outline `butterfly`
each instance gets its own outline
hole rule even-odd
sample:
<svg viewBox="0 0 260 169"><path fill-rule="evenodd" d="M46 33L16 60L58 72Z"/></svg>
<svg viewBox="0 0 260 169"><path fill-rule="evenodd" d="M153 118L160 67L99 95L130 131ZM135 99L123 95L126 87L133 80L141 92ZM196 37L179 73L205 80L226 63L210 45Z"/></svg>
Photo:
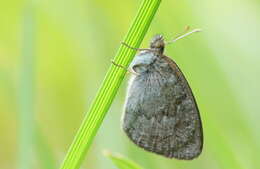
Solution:
<svg viewBox="0 0 260 169"><path fill-rule="evenodd" d="M186 79L177 64L170 58L163 54L165 45L173 42L199 30L197 29L185 34L170 42L166 42L161 34L153 37L150 43L150 47L146 49L142 49L134 48L124 43L123 44L129 48L139 51L130 65L128 70L133 74L129 82L129 84L122 119L122 128L131 141L140 147L146 150L169 158L173 158L185 160L190 160L195 158L201 154L203 146L203 133L201 120L198 107L191 89Z"/></svg>

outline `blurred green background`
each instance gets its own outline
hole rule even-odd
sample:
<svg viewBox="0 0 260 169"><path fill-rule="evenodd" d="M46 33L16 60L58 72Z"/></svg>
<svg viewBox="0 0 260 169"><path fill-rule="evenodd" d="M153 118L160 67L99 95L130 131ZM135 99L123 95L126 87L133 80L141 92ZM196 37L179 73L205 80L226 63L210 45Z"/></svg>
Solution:
<svg viewBox="0 0 260 169"><path fill-rule="evenodd" d="M108 1L100 0L76 0L28 1L15 0L0 2L0 137L0 169L53 169L59 167L87 110L99 87L112 60L140 5L141 0L112 0ZM260 112L260 87L260 49L259 45L260 35L260 2L256 0L216 0L212 1L176 0L163 0L141 47L147 47L150 39L154 34L161 33L168 39L172 39L176 34L182 32L185 26L189 25L194 28L202 28L203 32L195 34L166 47L166 54L176 61L186 76L192 88L200 109L204 130L204 149L200 157L192 161L181 161L168 159L146 152L132 144L120 128L120 120L123 107L128 75L120 89L115 100L102 125L81 168L92 169L117 169L110 160L102 155L102 151L106 149L123 154L147 169L251 169L260 168Z"/></svg>

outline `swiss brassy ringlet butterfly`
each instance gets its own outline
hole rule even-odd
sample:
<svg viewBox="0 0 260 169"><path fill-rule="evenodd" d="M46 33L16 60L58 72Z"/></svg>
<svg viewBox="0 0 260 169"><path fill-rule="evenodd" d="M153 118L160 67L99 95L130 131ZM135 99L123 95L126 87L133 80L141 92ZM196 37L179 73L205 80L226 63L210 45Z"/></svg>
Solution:
<svg viewBox="0 0 260 169"><path fill-rule="evenodd" d="M171 59L163 54L164 50L166 44L173 42L199 30L196 29L177 38L170 42L165 42L162 35L158 35L154 36L150 44L150 48L142 49L133 48L125 44L123 44L130 48L139 51L130 65L129 70L133 75L130 81L123 117L123 121L122 128L131 140L140 147L148 151L162 155L169 158L174 158L188 160L195 158L201 153L203 145L203 134L201 121L199 111L194 97L188 83L183 74L175 62Z"/></svg>

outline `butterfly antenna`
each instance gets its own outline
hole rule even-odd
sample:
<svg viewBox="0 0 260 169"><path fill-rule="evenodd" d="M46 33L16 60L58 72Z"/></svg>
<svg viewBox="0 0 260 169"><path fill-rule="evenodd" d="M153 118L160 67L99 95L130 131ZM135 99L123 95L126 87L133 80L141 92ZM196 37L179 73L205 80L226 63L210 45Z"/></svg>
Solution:
<svg viewBox="0 0 260 169"><path fill-rule="evenodd" d="M177 34L174 38L175 39L186 33L190 30L190 26L186 25L188 26L185 26L183 31L182 32Z"/></svg>
<svg viewBox="0 0 260 169"><path fill-rule="evenodd" d="M176 42L176 41L181 39L193 33L200 32L201 32L201 29L196 29L192 30L192 31L179 36L172 40L165 43L166 44L170 44Z"/></svg>

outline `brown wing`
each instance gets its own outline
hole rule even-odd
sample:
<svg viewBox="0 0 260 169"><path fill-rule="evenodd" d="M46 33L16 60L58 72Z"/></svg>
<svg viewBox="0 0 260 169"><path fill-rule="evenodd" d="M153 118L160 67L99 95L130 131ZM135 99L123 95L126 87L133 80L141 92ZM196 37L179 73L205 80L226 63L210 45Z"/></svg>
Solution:
<svg viewBox="0 0 260 169"><path fill-rule="evenodd" d="M164 156L170 158L174 158L188 160L195 158L201 153L203 144L202 126L198 108L191 90L184 76L178 67L170 58L164 56L159 58L147 68L147 72L136 76L130 83L123 119L123 129L131 140L140 147L144 149Z"/></svg>
<svg viewBox="0 0 260 169"><path fill-rule="evenodd" d="M198 156L201 152L203 148L203 131L201 119L199 111L195 98L189 85L188 82L185 77L181 70L175 62L170 58L164 55L163 57L167 62L173 70L175 72L176 76L182 84L184 87L186 91L185 94L186 92L189 96L187 97L191 98L192 101L195 107L195 116L197 116L197 120L196 121L198 122L196 127L195 134L196 132L194 139L197 139L198 144L197 146L198 154L195 156Z"/></svg>

